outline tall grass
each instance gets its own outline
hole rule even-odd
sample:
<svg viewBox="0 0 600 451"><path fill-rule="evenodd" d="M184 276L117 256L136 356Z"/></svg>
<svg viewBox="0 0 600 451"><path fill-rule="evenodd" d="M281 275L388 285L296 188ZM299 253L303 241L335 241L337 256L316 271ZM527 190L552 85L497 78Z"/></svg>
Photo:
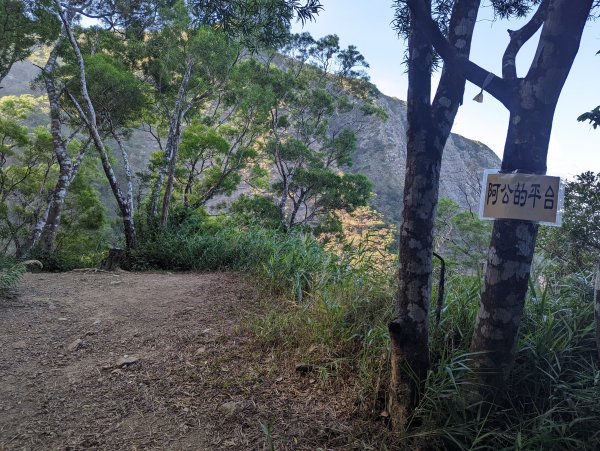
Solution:
<svg viewBox="0 0 600 451"><path fill-rule="evenodd" d="M0 257L0 296L6 295L8 291L16 287L22 276L26 271L25 265L12 259L4 257Z"/></svg>
<svg viewBox="0 0 600 451"><path fill-rule="evenodd" d="M439 326L431 324L431 353L432 367L424 384L421 401L412 419L410 432L401 436L390 434L384 442L373 444L375 448L404 449L600 449L600 375L594 341L591 275L582 273L556 280L551 267L533 276L522 321L514 368L501 398L491 405L469 395L474 380L473 357L469 350L482 283L478 276L461 274L457 268L449 270L444 308ZM254 325L255 331L264 344L312 367L323 380L338 380L353 387L359 412L373 419L385 407L384 395L388 382L389 341L387 324L393 317L396 263L382 265L374 252L348 246L341 255L329 255L312 237L301 234L288 234L252 227L241 228L225 223L217 226L213 224L193 233L172 230L156 234L131 255L136 268L195 270L232 269L252 274L253 279L276 295L269 312Z"/></svg>
<svg viewBox="0 0 600 451"><path fill-rule="evenodd" d="M446 317L435 334L432 351L439 356L426 381L422 400L412 421L417 427L400 442L405 443L418 439L422 443L433 444L452 449L523 449L598 449L600 445L600 373L594 339L591 276L587 274L575 274L566 279L552 281L545 275L538 275L531 284L522 323L514 367L501 398L494 404L477 401L469 403L469 384L473 382L472 355L468 351L468 340L455 341L454 337L469 337L472 332L472 319L476 310L475 293L468 290L469 284L458 289L464 293L460 297L449 296L445 313Z"/></svg>
<svg viewBox="0 0 600 451"><path fill-rule="evenodd" d="M226 225L220 228L209 227L201 232L192 234L182 233L180 229L173 229L160 232L145 240L131 255L132 264L135 269L197 270L233 270L251 273L265 282L266 286L279 295L301 301L305 293L311 290L319 277L323 274L329 274L334 261L309 235L297 234L286 235L279 232L256 227L240 228L234 225Z"/></svg>

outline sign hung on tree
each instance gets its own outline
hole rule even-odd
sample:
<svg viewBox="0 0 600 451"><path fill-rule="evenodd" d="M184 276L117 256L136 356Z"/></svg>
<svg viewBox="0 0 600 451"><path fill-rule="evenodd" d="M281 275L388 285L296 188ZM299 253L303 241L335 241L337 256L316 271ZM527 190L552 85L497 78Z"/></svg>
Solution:
<svg viewBox="0 0 600 451"><path fill-rule="evenodd" d="M560 177L519 173L501 173L493 168L484 171L480 203L480 218L485 219L517 219L538 222L543 225L560 226L562 222L564 191L563 183Z"/></svg>

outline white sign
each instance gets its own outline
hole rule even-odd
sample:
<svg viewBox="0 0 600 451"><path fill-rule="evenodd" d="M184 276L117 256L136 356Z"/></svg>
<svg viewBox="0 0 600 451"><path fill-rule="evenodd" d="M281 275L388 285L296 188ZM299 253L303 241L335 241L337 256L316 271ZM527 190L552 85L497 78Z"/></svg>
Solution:
<svg viewBox="0 0 600 451"><path fill-rule="evenodd" d="M515 173L501 173L497 170L489 169L484 171L480 204L480 218L485 219L517 219L538 222L543 225L560 226L562 222L564 195L564 185L560 177Z"/></svg>

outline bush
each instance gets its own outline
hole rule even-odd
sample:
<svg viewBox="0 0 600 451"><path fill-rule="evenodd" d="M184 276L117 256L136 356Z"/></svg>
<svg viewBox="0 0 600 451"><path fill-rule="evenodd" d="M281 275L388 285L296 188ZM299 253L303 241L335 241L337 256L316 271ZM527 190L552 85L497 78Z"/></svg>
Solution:
<svg viewBox="0 0 600 451"><path fill-rule="evenodd" d="M332 264L332 260L313 238L302 234L285 234L276 230L269 230L252 226L241 228L226 220L220 223L219 218L206 217L202 220L194 216L164 231L156 231L144 237L139 247L130 253L132 268L137 269L191 270L232 270L252 273L266 282L266 286L278 293L293 299L302 300L304 293L311 289L317 274L327 273L327 267Z"/></svg>
<svg viewBox="0 0 600 451"><path fill-rule="evenodd" d="M105 254L104 249L93 249L77 247L72 248L64 246L53 251L48 251L37 248L31 250L28 254L28 258L37 260L42 263L44 271L53 272L61 272L68 271L79 268L83 268L98 267ZM77 250L81 251L79 254Z"/></svg>

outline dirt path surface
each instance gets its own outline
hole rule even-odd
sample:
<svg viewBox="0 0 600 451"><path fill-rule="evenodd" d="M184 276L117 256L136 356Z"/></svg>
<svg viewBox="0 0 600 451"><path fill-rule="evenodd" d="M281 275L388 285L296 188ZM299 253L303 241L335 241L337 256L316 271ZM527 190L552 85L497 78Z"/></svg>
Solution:
<svg viewBox="0 0 600 451"><path fill-rule="evenodd" d="M247 328L241 327L257 308L257 294L239 275L222 273L195 274L70 272L61 274L27 274L15 297L0 300L0 450L25 449L139 449L250 450L267 449L271 438L278 449L346 449L348 429L326 402L335 396L310 377L278 366L278 362L268 350L261 349Z"/></svg>

